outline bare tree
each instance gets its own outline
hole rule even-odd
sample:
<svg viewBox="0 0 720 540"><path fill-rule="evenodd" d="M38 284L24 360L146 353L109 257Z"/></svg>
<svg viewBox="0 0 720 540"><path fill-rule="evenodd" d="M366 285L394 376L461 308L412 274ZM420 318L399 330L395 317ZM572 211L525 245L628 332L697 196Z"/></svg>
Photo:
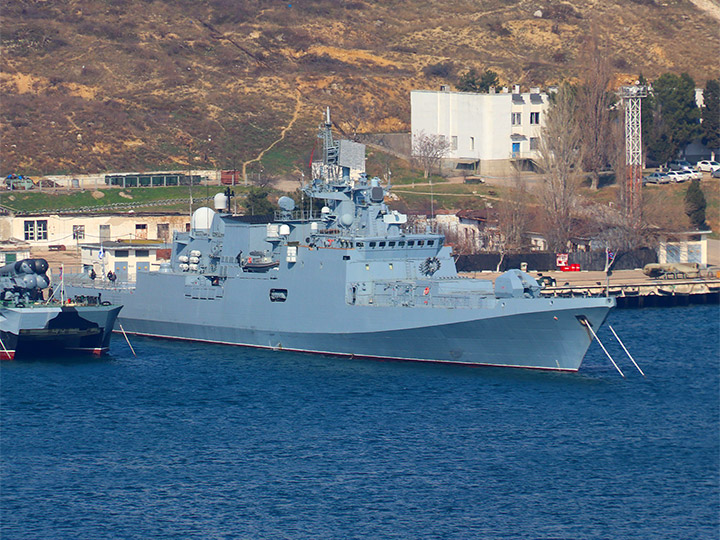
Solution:
<svg viewBox="0 0 720 540"><path fill-rule="evenodd" d="M421 131L413 135L413 144L412 153L415 158L423 169L424 173L424 178L427 179L432 171L439 163L441 159L447 155L450 149L450 144L447 138L442 135L427 134L426 132Z"/></svg>
<svg viewBox="0 0 720 540"><path fill-rule="evenodd" d="M580 166L583 158L580 143L580 127L577 121L574 91L569 85L563 84L555 96L554 102L547 114L540 145L540 159L545 175L540 194L546 220L546 238L550 250L559 251L565 249L572 235L572 223L577 203L577 189L579 184Z"/></svg>
<svg viewBox="0 0 720 540"><path fill-rule="evenodd" d="M527 207L529 196L526 184L522 180L518 172L515 176L513 188L508 193L507 197L498 204L498 225L502 239L503 248L508 250L519 249L523 247L525 243L525 235L528 224L528 211Z"/></svg>
<svg viewBox="0 0 720 540"><path fill-rule="evenodd" d="M612 99L608 91L612 74L607 58L599 49L596 32L594 28L585 45L583 53L583 63L584 67L583 84L579 87L577 96L578 120L583 127L580 133L580 139L583 149L583 167L591 176L591 188L595 190L599 188L599 172L607 167L610 163L611 151L610 142L611 120L610 108Z"/></svg>

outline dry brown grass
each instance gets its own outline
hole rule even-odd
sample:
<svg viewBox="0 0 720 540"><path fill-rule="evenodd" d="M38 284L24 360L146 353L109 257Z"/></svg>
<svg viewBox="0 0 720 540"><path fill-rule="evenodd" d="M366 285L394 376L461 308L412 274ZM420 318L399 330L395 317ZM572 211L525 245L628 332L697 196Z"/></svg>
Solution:
<svg viewBox="0 0 720 540"><path fill-rule="evenodd" d="M661 5L623 0L554 2L541 6L531 1L420 0L413 2L315 2L307 9L288 8L286 3L267 3L259 12L252 1L129 0L111 3L76 0L68 10L57 4L18 1L7 5L3 25L0 89L4 95L1 117L3 172L95 172L104 168L125 169L160 168L207 157L206 165L224 167L253 158L273 141L294 115L296 89L302 95L302 113L280 146L303 157L325 105L330 106L342 129L369 132L409 130L409 91L454 83L453 79L429 76L426 66L450 61L457 70L492 68L505 84L548 85L581 73L577 51L594 20L600 22L602 46L612 60L618 84L634 80L640 72L651 79L667 71L688 72L702 86L706 79L720 77L720 67L710 52L720 50L717 21L683 1L667 0ZM532 16L538 6L545 11L542 19ZM361 122L347 120L360 111Z"/></svg>

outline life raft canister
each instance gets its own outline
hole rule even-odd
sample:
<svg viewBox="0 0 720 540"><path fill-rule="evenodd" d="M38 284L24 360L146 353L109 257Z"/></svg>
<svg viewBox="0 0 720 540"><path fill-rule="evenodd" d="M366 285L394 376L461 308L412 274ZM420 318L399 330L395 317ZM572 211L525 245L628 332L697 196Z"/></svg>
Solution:
<svg viewBox="0 0 720 540"><path fill-rule="evenodd" d="M426 287L424 290L423 295L428 295L430 291L429 287Z"/></svg>

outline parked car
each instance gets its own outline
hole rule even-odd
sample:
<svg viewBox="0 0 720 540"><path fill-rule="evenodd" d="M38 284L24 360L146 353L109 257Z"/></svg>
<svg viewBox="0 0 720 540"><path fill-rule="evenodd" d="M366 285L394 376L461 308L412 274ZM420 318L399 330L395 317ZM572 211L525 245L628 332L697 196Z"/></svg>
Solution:
<svg viewBox="0 0 720 540"><path fill-rule="evenodd" d="M715 161L707 160L704 160L697 162L696 167L699 171L708 172L712 172L720 169L720 163Z"/></svg>
<svg viewBox="0 0 720 540"><path fill-rule="evenodd" d="M720 169L716 169L711 173L711 177L714 178L720 178Z"/></svg>
<svg viewBox="0 0 720 540"><path fill-rule="evenodd" d="M683 170L692 169L692 165L686 160L673 160L667 163L667 168L670 170Z"/></svg>
<svg viewBox="0 0 720 540"><path fill-rule="evenodd" d="M671 182L666 173L657 171L643 177L641 182L644 184L663 184Z"/></svg>
<svg viewBox="0 0 720 540"><path fill-rule="evenodd" d="M679 171L669 171L666 173L670 182L676 183L680 183L685 181L690 180L689 174Z"/></svg>

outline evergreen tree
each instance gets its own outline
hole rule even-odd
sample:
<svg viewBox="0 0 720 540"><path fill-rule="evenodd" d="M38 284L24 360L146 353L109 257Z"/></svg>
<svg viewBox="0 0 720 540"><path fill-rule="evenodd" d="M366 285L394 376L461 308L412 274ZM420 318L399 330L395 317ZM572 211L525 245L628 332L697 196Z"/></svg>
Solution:
<svg viewBox="0 0 720 540"><path fill-rule="evenodd" d="M692 78L685 72L679 76L666 72L653 83L653 91L655 100L654 129L650 137L649 145L653 145L652 151L663 156L666 152L653 147L657 144L662 146L667 145L672 158L679 155L689 143L696 139L700 133L700 127L699 122L700 112L695 103L695 84Z"/></svg>
<svg viewBox="0 0 720 540"><path fill-rule="evenodd" d="M466 92L476 92L474 93L488 92L490 87L500 85L497 73L488 69L480 76L475 69L471 68L465 73L461 75L456 87L459 91Z"/></svg>
<svg viewBox="0 0 720 540"><path fill-rule="evenodd" d="M492 70L488 69L483 74L480 80L479 87L479 92L488 92L490 87L496 87L500 85L499 81L498 74Z"/></svg>
<svg viewBox="0 0 720 540"><path fill-rule="evenodd" d="M710 148L720 148L720 79L715 79L707 81L703 96L704 105L702 109L702 123L703 143Z"/></svg>
<svg viewBox="0 0 720 540"><path fill-rule="evenodd" d="M457 90L464 92L478 92L480 84L480 78L478 74L473 67L466 72L461 75L456 86Z"/></svg>
<svg viewBox="0 0 720 540"><path fill-rule="evenodd" d="M698 230L705 230L709 227L706 223L706 209L707 203L703 192L700 186L699 180L695 179L690 183L684 199L685 214L690 218L691 226Z"/></svg>
<svg viewBox="0 0 720 540"><path fill-rule="evenodd" d="M275 209L274 205L268 200L269 191L265 188L252 186L250 187L246 196L245 206L247 211L250 215L263 215L272 214Z"/></svg>

